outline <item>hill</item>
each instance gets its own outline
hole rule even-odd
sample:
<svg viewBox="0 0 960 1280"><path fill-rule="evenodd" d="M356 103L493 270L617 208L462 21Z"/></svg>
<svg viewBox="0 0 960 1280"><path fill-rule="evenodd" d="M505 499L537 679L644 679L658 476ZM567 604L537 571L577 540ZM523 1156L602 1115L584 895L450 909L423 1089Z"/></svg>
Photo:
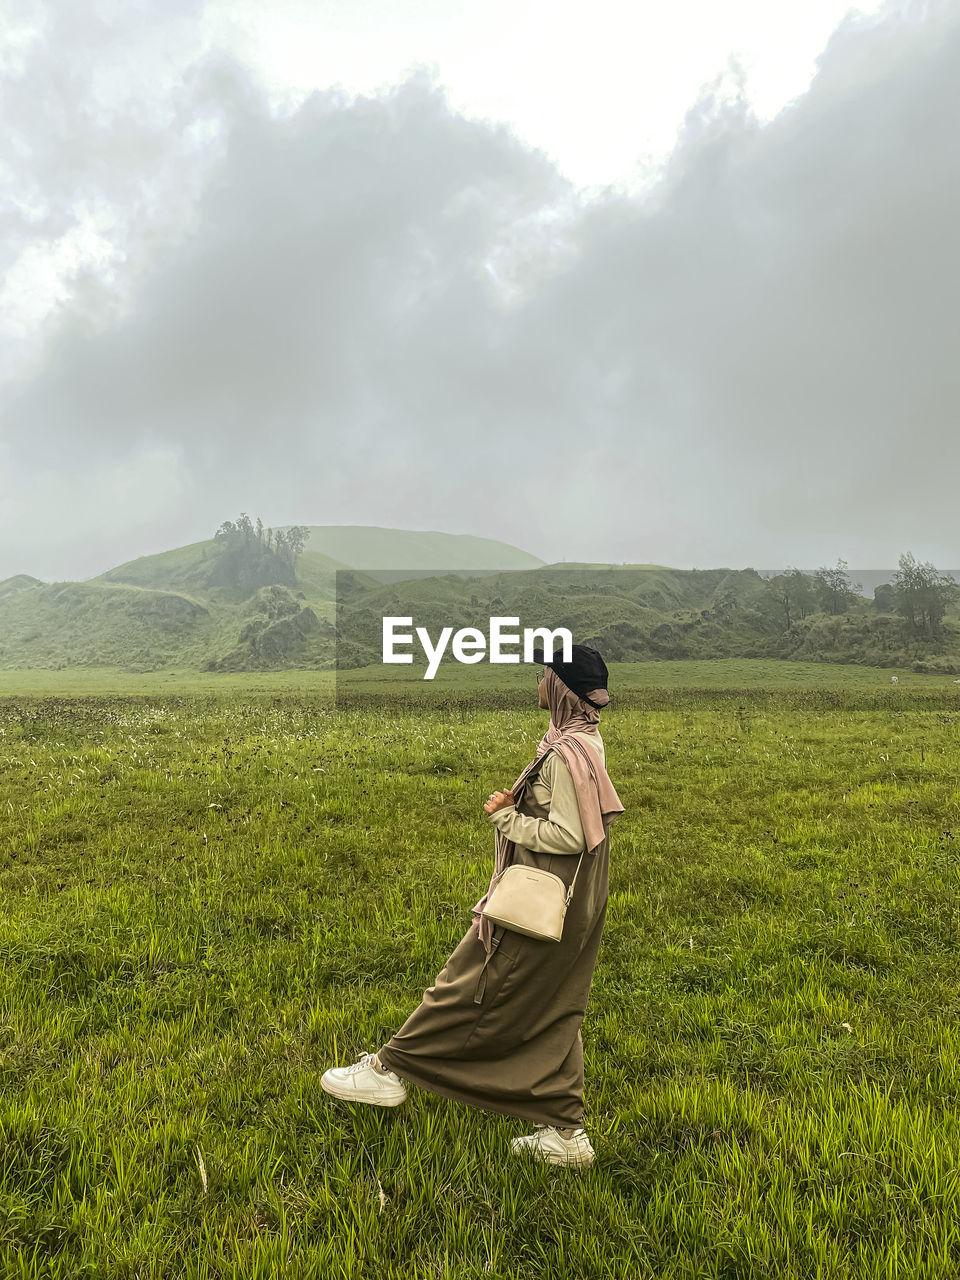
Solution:
<svg viewBox="0 0 960 1280"><path fill-rule="evenodd" d="M486 633L491 615L518 616L521 626L566 626L577 641L595 644L610 662L630 662L672 659L767 658L893 666L960 674L960 618L954 601L936 638L915 638L902 617L887 611L889 592L872 601L856 596L846 612L837 616L810 609L786 618L776 584L753 569L675 569L661 565L546 564L508 544L466 536L355 526L312 526L294 576L288 563L284 580L242 590L222 583L241 580L222 572L223 542L211 539L123 563L85 582L46 583L23 573L0 582L0 668L121 667L134 672L170 668L212 671L354 668L381 663L382 619L385 615L411 616L435 638L444 627L475 626ZM473 558L500 559L492 567Z"/></svg>
<svg viewBox="0 0 960 1280"><path fill-rule="evenodd" d="M0 581L0 600L1 600L27 588L43 585L41 580L26 574L19 574Z"/></svg>
<svg viewBox="0 0 960 1280"><path fill-rule="evenodd" d="M567 627L576 641L596 646L611 663L677 659L768 658L899 667L960 675L960 620L955 599L938 638L913 637L904 619L856 596L846 612L835 616L818 610L787 620L776 587L753 569L674 570L660 566L587 566L564 564L464 581L454 575L386 584L360 584L340 594L338 664L343 669L381 663L383 615L408 616L435 641L443 627L475 627L486 635L492 615L519 617L519 627ZM423 656L418 640L405 650Z"/></svg>
<svg viewBox="0 0 960 1280"><path fill-rule="evenodd" d="M219 556L220 549L214 538L152 555L140 557L115 567L86 581L88 585L100 583L110 584L121 583L142 587L175 590L207 590L211 571ZM309 574L314 575L325 572L329 574L345 565L313 552L304 552L309 558Z"/></svg>
<svg viewBox="0 0 960 1280"><path fill-rule="evenodd" d="M407 530L370 526L332 526L307 526L309 533L306 549L335 561L338 566L367 570L409 570L438 572L459 570L486 571L533 568L544 564L540 559L507 543L469 535Z"/></svg>
<svg viewBox="0 0 960 1280"><path fill-rule="evenodd" d="M351 570L351 583L359 589L376 589L379 580L364 573L365 568L394 570L379 576L436 573L437 568L482 571L533 566L542 562L515 547L489 539L450 534L353 526L310 526L306 547L298 559L295 585L269 584L252 593L210 585L223 547L213 538L125 562L83 582L46 583L23 573L0 582L0 668L120 665L132 670L156 670L168 665L215 671L329 666L333 663L336 570Z"/></svg>

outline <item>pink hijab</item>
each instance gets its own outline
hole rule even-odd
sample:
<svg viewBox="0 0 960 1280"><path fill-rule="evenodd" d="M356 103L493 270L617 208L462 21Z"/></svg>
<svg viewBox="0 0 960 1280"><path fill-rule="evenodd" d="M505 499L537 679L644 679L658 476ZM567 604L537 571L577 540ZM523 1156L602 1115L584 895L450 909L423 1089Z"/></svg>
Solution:
<svg viewBox="0 0 960 1280"><path fill-rule="evenodd" d="M552 669L547 666L545 692L550 712L549 727L539 743L534 757L524 769L510 789L518 804L529 775L547 753L553 751L563 759L570 771L576 791L579 812L587 851L592 852L601 844L611 823L624 809L597 750L573 735L581 733L596 735L600 707L610 701L606 689L594 690L587 695L596 706L592 706L567 687ZM489 956L494 925L480 915L499 875L513 861L515 845L497 829L496 834L496 852L495 869L487 892L472 910L475 915L474 926Z"/></svg>

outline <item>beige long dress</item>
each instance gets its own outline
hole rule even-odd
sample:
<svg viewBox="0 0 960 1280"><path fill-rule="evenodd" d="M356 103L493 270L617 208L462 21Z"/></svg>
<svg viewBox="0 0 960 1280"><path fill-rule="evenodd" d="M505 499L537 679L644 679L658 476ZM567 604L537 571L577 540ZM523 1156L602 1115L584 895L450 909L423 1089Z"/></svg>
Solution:
<svg viewBox="0 0 960 1280"><path fill-rule="evenodd" d="M584 856L559 942L528 937L499 927L493 932L494 951L488 963L484 947L471 926L406 1022L379 1051L380 1062L405 1080L435 1093L493 1112L549 1125L571 1126L583 1123L583 1054L580 1034L606 914L608 894L609 832L600 845ZM565 761L551 751L519 802L491 815L491 820L516 844L515 861L549 870L570 884L584 841L574 785ZM579 735L605 756L600 735Z"/></svg>

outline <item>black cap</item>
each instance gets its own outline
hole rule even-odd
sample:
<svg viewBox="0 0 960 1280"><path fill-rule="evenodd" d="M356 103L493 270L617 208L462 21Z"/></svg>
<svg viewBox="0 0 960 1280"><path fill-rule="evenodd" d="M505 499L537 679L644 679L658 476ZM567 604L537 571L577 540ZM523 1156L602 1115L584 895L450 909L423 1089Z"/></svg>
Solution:
<svg viewBox="0 0 960 1280"><path fill-rule="evenodd" d="M550 667L565 685L585 701L595 706L586 695L594 690L607 688L608 670L600 654L595 650L583 645L573 644L571 648L571 662L564 662L559 655L550 661L546 661L543 648L533 650L533 659L534 663ZM563 649L560 645L555 652L562 656Z"/></svg>

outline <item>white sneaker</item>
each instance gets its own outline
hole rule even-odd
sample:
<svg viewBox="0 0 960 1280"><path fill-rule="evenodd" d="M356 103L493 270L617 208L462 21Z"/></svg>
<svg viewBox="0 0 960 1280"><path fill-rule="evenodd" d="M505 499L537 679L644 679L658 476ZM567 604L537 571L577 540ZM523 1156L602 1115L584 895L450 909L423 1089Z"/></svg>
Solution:
<svg viewBox="0 0 960 1280"><path fill-rule="evenodd" d="M399 1076L389 1070L385 1075L373 1065L376 1053L365 1053L358 1062L346 1067L329 1069L322 1075L320 1084L325 1091L342 1100L368 1103L379 1106L397 1106L406 1099L407 1091Z"/></svg>
<svg viewBox="0 0 960 1280"><path fill-rule="evenodd" d="M539 1159L553 1164L587 1166L592 1164L595 1154L584 1128L578 1127L569 1139L562 1136L556 1128L538 1124L533 1134L511 1139L511 1149L517 1154L529 1152Z"/></svg>

